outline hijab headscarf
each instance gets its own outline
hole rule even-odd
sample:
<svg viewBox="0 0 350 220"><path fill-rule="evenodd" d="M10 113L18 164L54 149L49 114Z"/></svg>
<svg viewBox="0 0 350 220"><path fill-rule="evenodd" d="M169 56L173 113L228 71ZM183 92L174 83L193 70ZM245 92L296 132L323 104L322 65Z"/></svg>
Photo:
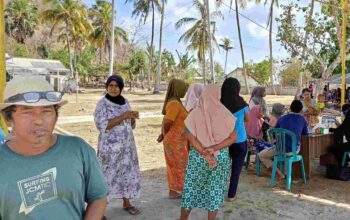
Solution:
<svg viewBox="0 0 350 220"><path fill-rule="evenodd" d="M109 77L106 82L105 85L106 90L111 82L114 81L116 82L120 89L120 94L118 96L114 97L111 96L107 93L106 92L105 98L115 104L122 105L126 104L125 99L121 94L124 86L124 82L122 77L118 75L113 75Z"/></svg>
<svg viewBox="0 0 350 220"><path fill-rule="evenodd" d="M205 87L203 84L192 84L189 88L187 94L185 103L185 107L188 112L191 110L195 109L198 105L198 101Z"/></svg>
<svg viewBox="0 0 350 220"><path fill-rule="evenodd" d="M248 105L243 98L239 95L240 91L240 85L239 81L235 78L229 77L224 82L221 89L221 102L225 107L231 111L231 113L234 113L242 109Z"/></svg>
<svg viewBox="0 0 350 220"><path fill-rule="evenodd" d="M262 110L260 106L256 105L257 106L253 106L248 113L248 118L249 118L248 122L245 123L245 127L248 135L250 138L261 139L263 138L262 128L263 124L263 119L259 118L259 116Z"/></svg>
<svg viewBox="0 0 350 220"><path fill-rule="evenodd" d="M343 141L343 136L345 135L347 142L350 142L350 108L350 104L344 104L342 108L342 111L345 116L344 120L341 125L337 128L335 134L338 138L334 138L339 140L338 142L342 143Z"/></svg>
<svg viewBox="0 0 350 220"><path fill-rule="evenodd" d="M283 112L285 108L285 106L283 104L279 103L274 103L272 107L272 110L271 115L278 119L283 113Z"/></svg>
<svg viewBox="0 0 350 220"><path fill-rule="evenodd" d="M249 102L251 102L252 101L254 105L259 105L266 116L267 114L268 116L268 111L266 103L263 97L263 95L266 91L266 88L263 86L258 86L254 88L252 92L251 97Z"/></svg>
<svg viewBox="0 0 350 220"><path fill-rule="evenodd" d="M176 79L172 79L169 83L168 87L167 92L164 103L162 113L164 116L166 113L166 106L168 102L172 99L178 100L181 104L181 97L182 99L185 95L188 89L189 85L182 80Z"/></svg>
<svg viewBox="0 0 350 220"><path fill-rule="evenodd" d="M229 137L233 130L235 125L236 119L232 114L220 101L220 88L215 85L208 85L203 92L199 100L199 104L198 108L194 109L188 116L185 121L185 125L192 135L193 135L199 140L203 147L209 147L220 143L224 140Z"/></svg>

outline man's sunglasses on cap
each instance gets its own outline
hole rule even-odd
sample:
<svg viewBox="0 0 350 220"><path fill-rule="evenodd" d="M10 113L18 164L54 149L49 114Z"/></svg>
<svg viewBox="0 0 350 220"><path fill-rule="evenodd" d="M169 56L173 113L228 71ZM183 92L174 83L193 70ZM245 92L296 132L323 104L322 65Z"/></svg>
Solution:
<svg viewBox="0 0 350 220"><path fill-rule="evenodd" d="M59 92L51 91L49 92L30 92L17 94L13 96L12 96L5 100L5 103L13 103L23 101L27 103L35 103L39 101L41 99L45 99L51 102L57 102L61 101L62 97L64 93L63 92Z"/></svg>

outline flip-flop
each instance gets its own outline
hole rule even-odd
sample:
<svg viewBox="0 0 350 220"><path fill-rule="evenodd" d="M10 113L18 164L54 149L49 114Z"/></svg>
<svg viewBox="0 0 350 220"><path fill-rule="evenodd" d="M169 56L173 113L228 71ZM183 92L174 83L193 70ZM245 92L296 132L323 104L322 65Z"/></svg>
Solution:
<svg viewBox="0 0 350 220"><path fill-rule="evenodd" d="M140 214L140 211L136 208L133 206L129 206L131 207L124 207L123 209L129 213L131 215L136 215Z"/></svg>

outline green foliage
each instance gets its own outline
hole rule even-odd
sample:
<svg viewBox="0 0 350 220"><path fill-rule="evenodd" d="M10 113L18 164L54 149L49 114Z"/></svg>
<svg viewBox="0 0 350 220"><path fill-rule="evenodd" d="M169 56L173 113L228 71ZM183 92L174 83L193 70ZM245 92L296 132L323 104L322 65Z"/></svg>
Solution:
<svg viewBox="0 0 350 220"><path fill-rule="evenodd" d="M94 68L93 61L96 56L96 49L92 47L88 47L81 52L79 56L77 56L77 61L76 70L78 71L79 75L87 77L93 76L96 74L94 70Z"/></svg>
<svg viewBox="0 0 350 220"><path fill-rule="evenodd" d="M61 61L62 64L67 68L69 68L69 57L67 48L63 48L55 51L49 51L49 59L55 59Z"/></svg>
<svg viewBox="0 0 350 220"><path fill-rule="evenodd" d="M217 80L219 81L223 81L225 76L223 67L218 63L216 61L214 65L214 70L216 77Z"/></svg>
<svg viewBox="0 0 350 220"><path fill-rule="evenodd" d="M198 61L202 62L205 55L209 48L209 34L207 30L207 22L206 9L204 5L201 1L197 0L193 0L193 5L198 12L200 16L199 18L189 17L182 18L175 23L176 30L186 25L193 24L179 39L179 42L183 41L187 45L187 49L193 51L197 51L197 55ZM217 41L212 31L212 38L213 42L217 45ZM210 30L215 30L214 29L215 22L212 21L210 25L213 26Z"/></svg>
<svg viewBox="0 0 350 220"><path fill-rule="evenodd" d="M197 75L198 71L197 69L192 67L193 68L189 68L185 70L185 74L184 78L180 78L183 79L187 82L190 83L194 82L194 77Z"/></svg>
<svg viewBox="0 0 350 220"><path fill-rule="evenodd" d="M14 54L15 57L29 57L29 53L26 45L22 44L16 44Z"/></svg>
<svg viewBox="0 0 350 220"><path fill-rule="evenodd" d="M270 62L267 60L265 60L261 62L256 64L252 63L246 63L245 66L249 75L256 80L259 84L268 85L269 81L270 73Z"/></svg>
<svg viewBox="0 0 350 220"><path fill-rule="evenodd" d="M168 75L169 72L173 72L175 68L176 63L173 55L170 51L164 50L163 49L162 56L162 60L161 67L162 71L161 75L163 80L166 79L167 79Z"/></svg>
<svg viewBox="0 0 350 220"><path fill-rule="evenodd" d="M151 10L157 9L160 13L161 9L160 0L126 0L126 2L134 1L134 9L132 13L132 16L140 17L140 21L142 21L145 23Z"/></svg>
<svg viewBox="0 0 350 220"><path fill-rule="evenodd" d="M134 51L129 61L128 66L126 66L128 70L130 80L131 78L132 80L134 76L137 76L143 72L141 71L144 71L146 67L146 56L144 51L142 50L138 50Z"/></svg>
<svg viewBox="0 0 350 220"><path fill-rule="evenodd" d="M34 31L38 23L38 9L34 4L32 0L11 0L7 5L5 11L5 33L12 37L19 43L24 44L27 38L31 37L34 33Z"/></svg>
<svg viewBox="0 0 350 220"><path fill-rule="evenodd" d="M111 3L103 0L97 0L95 5L89 10L89 16L92 22L94 30L91 34L90 38L91 42L98 46L100 49L104 48L105 49L110 47L111 24L112 12L112 7ZM120 46L122 42L128 42L128 37L126 31L119 27L115 27L115 43Z"/></svg>
<svg viewBox="0 0 350 220"><path fill-rule="evenodd" d="M38 53L41 58L46 59L49 57L49 49L47 45L45 44L41 44L37 49Z"/></svg>
<svg viewBox="0 0 350 220"><path fill-rule="evenodd" d="M281 73L281 82L283 86L297 86L300 74L301 68L301 63L295 60L291 62L290 63Z"/></svg>
<svg viewBox="0 0 350 220"><path fill-rule="evenodd" d="M338 7L340 8L340 1L338 0L331 3L333 4L323 4L321 12L315 12L310 20L309 18L311 7L302 7L296 2L290 2L287 4L282 6L283 13L276 19L279 23L278 29L277 40L281 42L281 44L292 56L304 61L305 67L303 71L310 71L314 77L328 77L330 74L340 72L341 69L339 56L340 56L339 42L338 38L341 34L340 28L342 19L340 11ZM305 21L305 26L301 26L297 20L296 15L297 11L300 14L304 14ZM350 30L348 26L347 31L347 42L349 39ZM307 31L309 34L305 44L304 37ZM302 56L304 49L306 52L304 56ZM350 19L348 15L348 23Z"/></svg>

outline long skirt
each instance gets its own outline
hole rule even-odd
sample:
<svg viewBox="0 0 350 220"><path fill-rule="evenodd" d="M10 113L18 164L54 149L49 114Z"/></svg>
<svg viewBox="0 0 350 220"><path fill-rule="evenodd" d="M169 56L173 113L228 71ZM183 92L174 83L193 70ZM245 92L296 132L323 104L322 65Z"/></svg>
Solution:
<svg viewBox="0 0 350 220"><path fill-rule="evenodd" d="M221 205L224 201L224 197L227 191L227 186L229 178L230 172L230 161L229 152L227 148L221 150L217 156L217 166L214 168L210 168L208 162L193 148L191 148L190 152L188 165L186 174L184 190L183 189L182 203L181 207L185 209L189 210L193 208L202 208L212 212L218 211Z"/></svg>
<svg viewBox="0 0 350 220"><path fill-rule="evenodd" d="M175 191L176 192L181 193L183 189L184 181L188 159L188 155L187 142L183 135L184 129L175 127L173 126L170 130L166 135L163 141L164 146L164 150L166 162L167 172L167 177L169 190Z"/></svg>

